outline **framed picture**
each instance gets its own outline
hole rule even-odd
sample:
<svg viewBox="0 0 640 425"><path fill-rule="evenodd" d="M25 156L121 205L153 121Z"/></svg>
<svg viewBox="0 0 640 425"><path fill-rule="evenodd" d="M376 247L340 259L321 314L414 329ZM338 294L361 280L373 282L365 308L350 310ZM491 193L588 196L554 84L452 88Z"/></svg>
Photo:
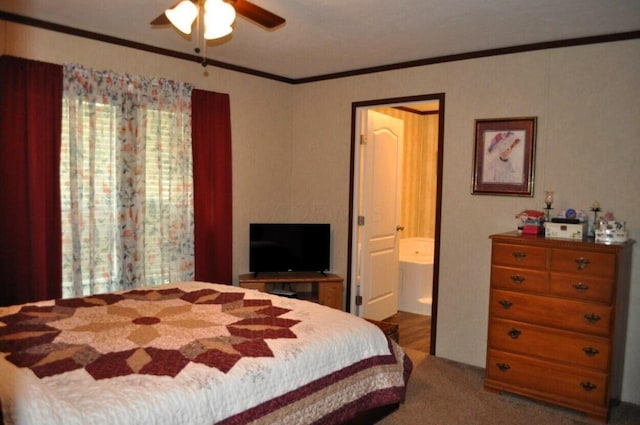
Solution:
<svg viewBox="0 0 640 425"><path fill-rule="evenodd" d="M473 174L472 194L491 195L501 195L533 197L535 143L536 137L536 117L517 118L481 119L475 120L475 140Z"/></svg>

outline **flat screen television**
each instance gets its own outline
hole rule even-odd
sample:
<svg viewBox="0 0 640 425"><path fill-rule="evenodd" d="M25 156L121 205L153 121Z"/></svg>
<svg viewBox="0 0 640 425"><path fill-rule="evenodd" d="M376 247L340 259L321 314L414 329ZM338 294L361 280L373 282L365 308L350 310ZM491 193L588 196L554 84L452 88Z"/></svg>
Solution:
<svg viewBox="0 0 640 425"><path fill-rule="evenodd" d="M311 223L250 223L250 241L249 264L250 271L256 274L266 272L324 272L330 269L330 224L326 223L321 224Z"/></svg>

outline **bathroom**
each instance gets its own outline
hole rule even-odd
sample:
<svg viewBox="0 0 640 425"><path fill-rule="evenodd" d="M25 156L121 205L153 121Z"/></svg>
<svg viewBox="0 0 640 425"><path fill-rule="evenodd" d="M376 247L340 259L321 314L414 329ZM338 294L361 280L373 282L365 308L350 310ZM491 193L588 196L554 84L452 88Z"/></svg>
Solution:
<svg viewBox="0 0 640 425"><path fill-rule="evenodd" d="M438 128L439 122L438 101L415 108L411 106L400 108L382 108L375 110L402 119L404 123L404 133L401 200L400 216L403 229L399 234L399 264L398 311L427 316L431 316L434 255L434 246L438 165Z"/></svg>

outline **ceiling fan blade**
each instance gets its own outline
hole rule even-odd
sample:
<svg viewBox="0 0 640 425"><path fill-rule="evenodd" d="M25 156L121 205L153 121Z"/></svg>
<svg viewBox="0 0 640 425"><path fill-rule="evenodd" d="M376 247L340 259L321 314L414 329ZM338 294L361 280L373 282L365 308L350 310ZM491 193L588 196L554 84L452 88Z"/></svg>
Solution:
<svg viewBox="0 0 640 425"><path fill-rule="evenodd" d="M234 6L236 13L241 15L267 28L274 28L284 23L285 19L246 0L236 0L229 2Z"/></svg>
<svg viewBox="0 0 640 425"><path fill-rule="evenodd" d="M149 23L153 26L158 26L169 25L170 23L169 19L167 17L164 12Z"/></svg>

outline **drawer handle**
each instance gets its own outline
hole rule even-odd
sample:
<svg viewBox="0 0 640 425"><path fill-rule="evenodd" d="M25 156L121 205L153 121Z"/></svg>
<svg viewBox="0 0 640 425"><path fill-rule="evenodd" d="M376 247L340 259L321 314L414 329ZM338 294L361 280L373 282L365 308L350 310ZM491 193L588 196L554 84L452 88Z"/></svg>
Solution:
<svg viewBox="0 0 640 425"><path fill-rule="evenodd" d="M601 320L601 316L598 315L593 313L589 313L591 314L585 314L584 317L589 323L593 324Z"/></svg>
<svg viewBox="0 0 640 425"><path fill-rule="evenodd" d="M599 354L599 350L595 348L591 347L585 347L581 350L589 357L593 357L598 354Z"/></svg>
<svg viewBox="0 0 640 425"><path fill-rule="evenodd" d="M512 255L517 261L521 261L525 259L527 255L525 252L519 251L514 251L513 253L512 251Z"/></svg>
<svg viewBox="0 0 640 425"><path fill-rule="evenodd" d="M580 384L585 391L590 392L596 389L597 387L598 386L588 381L584 382L584 381L580 383Z"/></svg>
<svg viewBox="0 0 640 425"><path fill-rule="evenodd" d="M512 274L511 279L515 284L521 284L525 281L525 277L518 275L513 275Z"/></svg>
<svg viewBox="0 0 640 425"><path fill-rule="evenodd" d="M582 293L586 292L589 288L590 287L582 282L579 282L572 285L575 290L580 293Z"/></svg>
<svg viewBox="0 0 640 425"><path fill-rule="evenodd" d="M500 300L499 303L504 309L508 309L512 307L513 303L507 300Z"/></svg>
<svg viewBox="0 0 640 425"><path fill-rule="evenodd" d="M577 265L578 270L583 270L586 266L590 264L590 260L588 258L582 257L578 257L580 258L575 259L575 261Z"/></svg>
<svg viewBox="0 0 640 425"><path fill-rule="evenodd" d="M513 339L518 339L521 334L521 331L515 328L512 328L511 330L507 332L508 336Z"/></svg>
<svg viewBox="0 0 640 425"><path fill-rule="evenodd" d="M510 368L510 366L508 364L504 363L496 363L496 365L500 371L505 372L509 370Z"/></svg>

